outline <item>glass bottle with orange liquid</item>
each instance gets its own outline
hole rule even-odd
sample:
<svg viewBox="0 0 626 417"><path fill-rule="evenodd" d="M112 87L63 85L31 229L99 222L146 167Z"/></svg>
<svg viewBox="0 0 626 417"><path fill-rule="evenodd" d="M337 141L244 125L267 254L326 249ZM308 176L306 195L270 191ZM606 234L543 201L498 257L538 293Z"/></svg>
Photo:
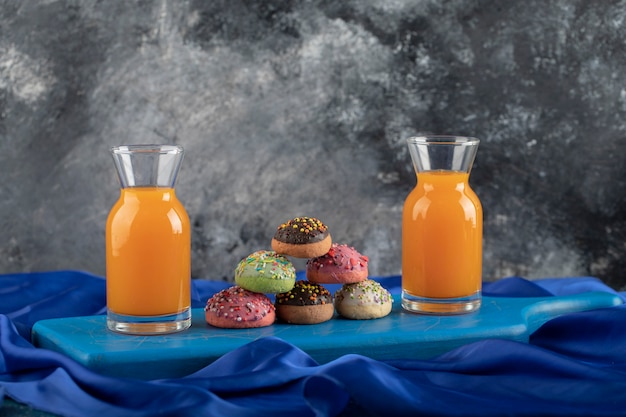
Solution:
<svg viewBox="0 0 626 417"><path fill-rule="evenodd" d="M471 312L479 309L481 301L482 279L482 250L483 216L480 200L470 187L468 180L479 143L479 139L453 136L410 137L407 141L418 184L405 200L403 212L402 237L402 307L408 311L429 314L458 314Z"/></svg>
<svg viewBox="0 0 626 417"><path fill-rule="evenodd" d="M191 243L189 218L183 206L176 196L174 186L183 156L183 147L172 145L130 145L113 147L112 153L121 187L120 197L110 211L106 225L106 265L107 327L112 331L131 334L159 334L177 332L188 328L191 323L191 312L190 287L191 283L190 250Z"/></svg>

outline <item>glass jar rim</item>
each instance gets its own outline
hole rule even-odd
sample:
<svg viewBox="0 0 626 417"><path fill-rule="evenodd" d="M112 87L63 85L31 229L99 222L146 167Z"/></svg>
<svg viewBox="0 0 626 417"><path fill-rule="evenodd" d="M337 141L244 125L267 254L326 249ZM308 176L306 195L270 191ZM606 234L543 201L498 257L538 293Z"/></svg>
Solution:
<svg viewBox="0 0 626 417"><path fill-rule="evenodd" d="M178 154L183 152L183 147L180 145L169 145L147 144L138 144L134 145L119 145L111 147L111 152L119 154L140 153L148 153L171 154Z"/></svg>
<svg viewBox="0 0 626 417"><path fill-rule="evenodd" d="M408 143L418 144L439 145L448 145L465 146L478 145L480 142L480 140L474 137L459 136L453 135L424 135L420 136L414 136L407 139Z"/></svg>

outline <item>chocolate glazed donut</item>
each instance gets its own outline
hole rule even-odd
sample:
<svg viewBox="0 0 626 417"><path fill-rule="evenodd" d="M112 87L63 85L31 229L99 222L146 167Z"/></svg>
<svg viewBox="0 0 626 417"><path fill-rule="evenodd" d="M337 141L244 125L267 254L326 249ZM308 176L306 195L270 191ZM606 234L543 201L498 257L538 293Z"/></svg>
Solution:
<svg viewBox="0 0 626 417"><path fill-rule="evenodd" d="M327 289L320 285L304 280L296 282L293 289L285 293L277 294L275 304L276 310L276 314L279 319L288 323L299 324L315 324L330 320L334 313L333 297Z"/></svg>
<svg viewBox="0 0 626 417"><path fill-rule="evenodd" d="M298 258L312 258L324 255L330 248L332 244L332 239L327 227L324 223L317 219L312 217L297 217L279 226L271 242L272 249L277 253Z"/></svg>

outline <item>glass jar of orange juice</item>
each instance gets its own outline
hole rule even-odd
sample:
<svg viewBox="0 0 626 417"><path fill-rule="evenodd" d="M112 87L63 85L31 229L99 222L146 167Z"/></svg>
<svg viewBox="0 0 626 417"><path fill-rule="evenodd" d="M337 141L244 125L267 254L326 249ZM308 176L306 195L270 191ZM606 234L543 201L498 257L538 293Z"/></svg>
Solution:
<svg viewBox="0 0 626 417"><path fill-rule="evenodd" d="M191 243L189 218L183 206L176 196L174 186L183 156L183 147L171 145L129 145L115 147L111 150L121 186L120 197L110 211L106 225L106 267L107 327L112 331L131 334L159 334L177 332L188 328L191 323L191 312L190 287L191 283L190 250Z"/></svg>
<svg viewBox="0 0 626 417"><path fill-rule="evenodd" d="M458 314L471 312L480 308L482 283L482 244L483 222L482 207L478 197L470 187L468 180L479 143L479 139L453 136L426 136L409 138L407 142L417 178L417 185L405 200L402 227L402 307L408 311L429 314Z"/></svg>

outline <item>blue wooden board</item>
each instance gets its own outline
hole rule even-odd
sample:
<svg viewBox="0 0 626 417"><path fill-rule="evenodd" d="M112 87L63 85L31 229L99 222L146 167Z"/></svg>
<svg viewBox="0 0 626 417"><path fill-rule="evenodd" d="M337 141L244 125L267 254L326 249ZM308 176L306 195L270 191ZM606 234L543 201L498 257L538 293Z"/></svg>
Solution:
<svg viewBox="0 0 626 417"><path fill-rule="evenodd" d="M33 345L63 353L89 368L106 375L144 379L175 378L190 374L210 364L224 354L256 339L268 336L278 337L302 349L322 364L349 353L361 354L378 360L399 359L427 359L465 344L488 338L499 338L527 342L531 333L547 321L561 314L614 306L623 303L618 296L603 292L589 292L570 296L522 298L483 297L483 304L478 312L456 316L438 316L420 315L403 311L397 297L391 315L377 320L348 320L336 316L328 322L312 325L297 325L278 323L268 327L255 329L219 329L206 324L203 309L194 309L191 328L181 333L159 336L132 336L116 334L107 330L104 316L96 316L41 320L33 326L32 337Z"/></svg>

